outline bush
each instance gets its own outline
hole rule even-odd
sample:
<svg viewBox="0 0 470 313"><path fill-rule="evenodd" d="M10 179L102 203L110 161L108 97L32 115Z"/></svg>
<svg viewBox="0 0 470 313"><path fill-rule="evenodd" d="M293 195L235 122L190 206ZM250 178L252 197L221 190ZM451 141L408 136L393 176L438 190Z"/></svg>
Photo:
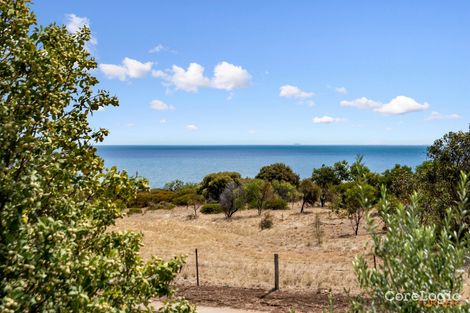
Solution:
<svg viewBox="0 0 470 313"><path fill-rule="evenodd" d="M206 204L201 207L200 212L203 214L215 214L222 213L224 212L222 206L221 208L220 204Z"/></svg>
<svg viewBox="0 0 470 313"><path fill-rule="evenodd" d="M152 189L149 191L144 191L138 192L135 199L131 201L129 206L142 208L150 206L152 203L155 204L162 202L172 202L175 196L174 192L162 189Z"/></svg>
<svg viewBox="0 0 470 313"><path fill-rule="evenodd" d="M266 166L262 167L256 177L258 179L266 180L271 182L275 180L288 182L296 186L298 186L300 178L289 166L283 163L276 163Z"/></svg>
<svg viewBox="0 0 470 313"><path fill-rule="evenodd" d="M268 229L272 228L273 224L273 218L271 214L269 213L265 213L261 220L259 224L259 226L261 230Z"/></svg>
<svg viewBox="0 0 470 313"><path fill-rule="evenodd" d="M163 202L155 203L151 202L148 207L148 210L170 210L174 208L175 208L175 206L174 204L170 202L162 201Z"/></svg>
<svg viewBox="0 0 470 313"><path fill-rule="evenodd" d="M235 172L219 172L217 173L213 173L205 176L199 187L198 192L204 196L208 201L214 201L218 202L222 193L230 183L233 183L240 186L241 177L239 173Z"/></svg>
<svg viewBox="0 0 470 313"><path fill-rule="evenodd" d="M266 202L265 207L266 209L277 210L284 210L288 209L288 206L286 201L281 198L275 198Z"/></svg>
<svg viewBox="0 0 470 313"><path fill-rule="evenodd" d="M429 308L422 307L428 303L426 298L432 294L440 296L446 294L458 295L462 291L465 259L468 255L469 236L464 222L469 212L469 184L468 177L462 174L458 190L459 198L455 206L446 210L446 216L442 222L443 227L439 229L438 225L422 225L418 214L421 210L416 192L412 197L409 205L399 205L396 211L391 212L384 190L382 205L383 218L388 227L385 236L377 231L377 227L370 218L368 230L373 240L373 251L380 261L377 268L370 268L363 257L358 257L354 262L354 268L360 285L364 292L359 301L355 301L353 311L360 312L392 312L469 312L469 304L459 304L447 309L436 304ZM407 301L395 301L393 298L400 293L417 293L419 298ZM423 291L425 299L421 298Z"/></svg>

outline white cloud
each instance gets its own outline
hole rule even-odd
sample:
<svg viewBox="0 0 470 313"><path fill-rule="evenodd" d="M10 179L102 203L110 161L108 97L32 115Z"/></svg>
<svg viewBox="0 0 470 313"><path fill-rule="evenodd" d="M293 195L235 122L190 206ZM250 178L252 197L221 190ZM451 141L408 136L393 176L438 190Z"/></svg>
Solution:
<svg viewBox="0 0 470 313"><path fill-rule="evenodd" d="M169 77L169 81L174 85L176 89L181 90L192 92L196 92L199 88L204 87L210 86L210 79L204 76L204 67L196 63L191 63L185 71L185 69L175 65L172 66L173 76Z"/></svg>
<svg viewBox="0 0 470 313"><path fill-rule="evenodd" d="M314 117L312 121L316 124L328 124L342 122L346 120L344 118L340 118L328 116L323 116L321 117Z"/></svg>
<svg viewBox="0 0 470 313"><path fill-rule="evenodd" d="M241 66L237 66L223 61L215 66L214 71L214 76L212 80L212 86L217 89L221 89L230 91L235 89L242 88L246 87L250 81L251 77L247 70L243 69Z"/></svg>
<svg viewBox="0 0 470 313"><path fill-rule="evenodd" d="M457 114L448 114L448 115L433 111L429 117L428 116L428 120L456 120L461 118L461 116Z"/></svg>
<svg viewBox="0 0 470 313"><path fill-rule="evenodd" d="M167 52L171 52L175 53L177 51L175 51L169 47L165 46L161 44L159 44L153 47L153 48L149 50L149 53L154 53Z"/></svg>
<svg viewBox="0 0 470 313"><path fill-rule="evenodd" d="M81 17L74 14L66 14L66 28L71 34L75 34L76 33L85 26L91 30L90 23L89 19L86 17ZM88 43L86 44L96 45L97 43L97 39L92 34L91 37Z"/></svg>
<svg viewBox="0 0 470 313"><path fill-rule="evenodd" d="M190 125L186 125L186 129L190 131L197 131L198 129L198 127L197 126L193 124L188 124Z"/></svg>
<svg viewBox="0 0 470 313"><path fill-rule="evenodd" d="M167 120L165 119L161 119L160 122L160 124L166 124L167 122Z"/></svg>
<svg viewBox="0 0 470 313"><path fill-rule="evenodd" d="M348 92L346 88L344 87L336 87L335 90L337 93L342 94L347 94Z"/></svg>
<svg viewBox="0 0 470 313"><path fill-rule="evenodd" d="M309 107L314 107L316 105L315 101L311 100L309 100L307 101L306 102Z"/></svg>
<svg viewBox="0 0 470 313"><path fill-rule="evenodd" d="M170 76L168 74L161 70L152 70L152 76L156 78L161 78L166 79Z"/></svg>
<svg viewBox="0 0 470 313"><path fill-rule="evenodd" d="M340 102L341 106L348 107L354 107L362 109L371 109L380 107L381 104L377 101L371 100L365 97L362 97L357 99L349 101L348 100L344 100Z"/></svg>
<svg viewBox="0 0 470 313"><path fill-rule="evenodd" d="M409 97L403 96L397 96L387 103L383 104L380 102L369 99L364 97L349 101L348 100L344 100L340 102L341 106L348 107L354 107L362 109L372 109L376 112L382 113L388 115L399 115L414 112L427 110L431 106L426 102L422 104L413 99Z"/></svg>
<svg viewBox="0 0 470 313"><path fill-rule="evenodd" d="M284 85L280 87L280 94L278 94L282 97L300 99L306 99L311 97L315 95L313 92L308 92L304 91L297 87L292 85Z"/></svg>
<svg viewBox="0 0 470 313"><path fill-rule="evenodd" d="M126 57L123 60L121 65L111 64L99 64L99 69L104 73L107 78L112 79L118 79L122 81L126 80L128 78L140 78L144 76L151 71L154 62L147 62L143 63L134 59Z"/></svg>
<svg viewBox="0 0 470 313"><path fill-rule="evenodd" d="M153 100L152 102L151 100L150 107L153 109L161 111L173 110L175 109L174 106L169 105L164 102L160 100Z"/></svg>
<svg viewBox="0 0 470 313"><path fill-rule="evenodd" d="M111 64L99 64L99 69L104 73L106 77L110 79L114 79L115 78L120 80L123 81L125 80L127 75L127 71L125 67L119 65Z"/></svg>
<svg viewBox="0 0 470 313"><path fill-rule="evenodd" d="M375 111L385 114L390 115L399 115L414 112L426 110L431 106L426 102L422 104L419 103L413 99L409 97L403 96L397 96L389 102L380 107L375 109Z"/></svg>
<svg viewBox="0 0 470 313"><path fill-rule="evenodd" d="M212 88L230 91L248 86L251 77L247 70L244 69L240 66L234 65L224 61L216 65L214 69L214 75L212 79L204 75L205 68L197 63L190 63L187 69L181 67L176 65L172 66L171 70L163 71L152 71L152 77L161 78L171 85L176 89L191 92L195 92L202 88Z"/></svg>

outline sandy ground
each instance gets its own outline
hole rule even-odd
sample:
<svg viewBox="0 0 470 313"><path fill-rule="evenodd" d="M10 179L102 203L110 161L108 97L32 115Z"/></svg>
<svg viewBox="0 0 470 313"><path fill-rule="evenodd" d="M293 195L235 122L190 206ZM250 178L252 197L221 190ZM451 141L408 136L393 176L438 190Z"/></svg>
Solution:
<svg viewBox="0 0 470 313"><path fill-rule="evenodd" d="M327 305L327 295L330 288L341 310L347 307L346 294L354 295L359 291L351 261L358 255L363 255L371 266L373 266L370 239L363 227L355 237L349 220L333 213L328 209L316 208L308 208L306 214L299 214L299 208L282 211L270 211L274 223L272 229L260 230L259 225L261 218L254 209L237 212L231 221L227 221L222 214L210 215L199 214L197 219L187 218L193 211L184 207L178 207L172 210L149 211L144 214L134 214L118 221L116 228L141 231L144 235L141 253L145 258L155 255L165 258L169 258L175 255L187 255L187 262L176 282L180 290L179 294L204 307L218 307L215 312L231 312L221 311L220 307L227 307L274 312L287 312L291 306L295 307L297 312L321 312L321 308ZM268 298L262 296L274 285L273 253L279 254L280 264L280 292L270 294ZM314 224L316 214L321 218L322 244L318 245ZM196 288L195 253L197 247L199 258L199 270L201 287ZM470 280L468 280L464 297L470 298Z"/></svg>

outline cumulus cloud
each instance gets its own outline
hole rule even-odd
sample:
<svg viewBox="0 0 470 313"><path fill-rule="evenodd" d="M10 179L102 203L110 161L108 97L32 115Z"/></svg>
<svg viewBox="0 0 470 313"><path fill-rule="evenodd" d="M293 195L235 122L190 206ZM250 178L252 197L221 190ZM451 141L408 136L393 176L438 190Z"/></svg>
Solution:
<svg viewBox="0 0 470 313"><path fill-rule="evenodd" d="M385 114L390 115L399 115L414 112L427 110L430 105L426 102L422 104L419 103L415 100L409 97L403 96L397 96L389 102L380 107L375 109L375 111Z"/></svg>
<svg viewBox="0 0 470 313"><path fill-rule="evenodd" d="M212 79L204 75L205 68L197 63L190 63L187 69L181 67L176 65L172 66L171 70L163 71L152 71L152 77L161 78L176 89L191 92L195 92L202 88L212 88L230 91L248 86L251 76L245 69L240 66L234 65L224 61L216 65L214 69L214 75Z"/></svg>
<svg viewBox="0 0 470 313"><path fill-rule="evenodd" d="M242 88L246 87L250 81L251 77L247 70L243 69L241 66L237 66L224 61L215 66L214 71L214 76L212 80L212 86L217 89L221 89L230 91L235 89Z"/></svg>
<svg viewBox="0 0 470 313"><path fill-rule="evenodd" d="M384 104L380 102L369 99L364 97L349 101L348 100L344 100L340 102L341 106L348 107L354 107L362 109L371 109L377 112L388 115L400 115L408 113L427 110L431 106L425 102L421 104L412 98L405 96L397 96L389 102Z"/></svg>
<svg viewBox="0 0 470 313"><path fill-rule="evenodd" d="M173 84L176 89L181 90L192 92L196 91L202 87L206 87L210 86L210 79L204 76L204 67L196 63L191 63L186 70L184 68L174 65L172 66L172 70L173 74L169 77L169 81Z"/></svg>
<svg viewBox="0 0 470 313"><path fill-rule="evenodd" d="M344 87L336 87L335 90L337 93L342 94L347 94L348 92L346 88Z"/></svg>
<svg viewBox="0 0 470 313"><path fill-rule="evenodd" d="M87 28L91 29L90 24L90 20L86 17L81 17L74 14L66 14L66 28L71 34L75 34L76 33L81 29L86 26ZM88 44L95 45L97 44L97 38L92 35L88 43Z"/></svg>
<svg viewBox="0 0 470 313"><path fill-rule="evenodd" d="M173 110L175 109L174 106L166 104L166 103L160 100L153 100L152 102L151 100L150 107L153 109L160 111L164 111Z"/></svg>
<svg viewBox="0 0 470 313"><path fill-rule="evenodd" d="M443 114L435 111L434 110L428 118L428 120L456 120L461 118L461 116L457 114Z"/></svg>
<svg viewBox="0 0 470 313"><path fill-rule="evenodd" d="M187 126L186 124L186 129L190 131L197 131L198 129L198 128L196 125L192 124L188 124Z"/></svg>
<svg viewBox="0 0 470 313"><path fill-rule="evenodd" d="M175 52L174 50L169 47L165 46L161 44L158 44L149 50L149 53L153 53L168 52Z"/></svg>
<svg viewBox="0 0 470 313"><path fill-rule="evenodd" d="M165 119L161 119L160 122L160 124L166 124L167 122L167 120Z"/></svg>
<svg viewBox="0 0 470 313"><path fill-rule="evenodd" d="M296 86L290 85L284 85L280 87L280 91L279 95L282 97L288 98L301 99L301 100L305 99L310 98L315 95L313 92L307 92L302 90Z"/></svg>
<svg viewBox="0 0 470 313"><path fill-rule="evenodd" d="M326 116L316 117L314 117L312 121L316 124L328 124L342 122L346 120L343 118L334 117L328 116L324 115Z"/></svg>
<svg viewBox="0 0 470 313"><path fill-rule="evenodd" d="M154 62L147 62L143 63L137 60L126 57L122 61L121 65L111 64L99 64L99 69L104 73L107 78L112 79L118 79L122 81L126 80L128 78L140 78L144 76L151 71Z"/></svg>
<svg viewBox="0 0 470 313"><path fill-rule="evenodd" d="M372 109L380 107L381 104L377 101L371 100L365 97L362 97L357 99L349 101L348 100L344 100L340 102L341 106L348 107L354 107L362 109Z"/></svg>

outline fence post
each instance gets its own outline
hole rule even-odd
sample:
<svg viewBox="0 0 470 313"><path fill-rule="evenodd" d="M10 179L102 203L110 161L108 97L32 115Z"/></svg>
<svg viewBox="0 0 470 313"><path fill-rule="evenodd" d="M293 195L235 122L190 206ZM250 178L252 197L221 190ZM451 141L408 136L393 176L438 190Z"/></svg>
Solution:
<svg viewBox="0 0 470 313"><path fill-rule="evenodd" d="M374 263L374 269L377 269L376 260L376 256L374 253L373 257Z"/></svg>
<svg viewBox="0 0 470 313"><path fill-rule="evenodd" d="M274 281L274 290L279 290L279 258L278 254L274 254L274 276L275 274Z"/></svg>
<svg viewBox="0 0 470 313"><path fill-rule="evenodd" d="M196 281L198 288L200 284L199 281L199 276L198 261L198 251L196 247L195 251L196 265Z"/></svg>

